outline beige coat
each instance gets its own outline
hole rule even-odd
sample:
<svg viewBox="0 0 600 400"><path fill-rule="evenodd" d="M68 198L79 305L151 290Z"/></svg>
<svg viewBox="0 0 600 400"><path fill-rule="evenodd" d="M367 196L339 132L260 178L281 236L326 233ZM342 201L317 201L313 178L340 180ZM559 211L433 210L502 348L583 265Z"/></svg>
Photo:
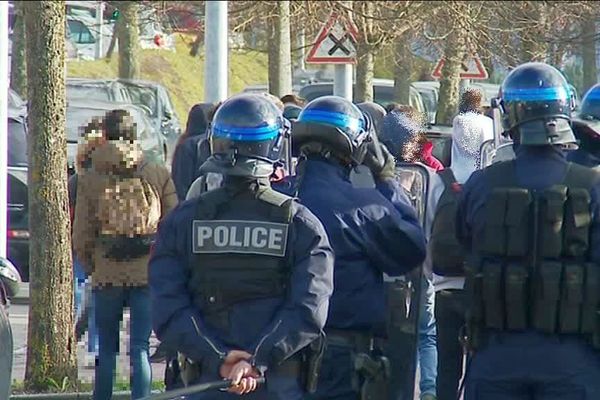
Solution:
<svg viewBox="0 0 600 400"><path fill-rule="evenodd" d="M79 172L77 188L77 197L74 214L73 229L73 246L75 254L92 276L92 282L95 287L108 285L117 286L143 286L148 284L147 267L149 256L145 256L133 261L117 261L106 259L98 244L98 236L100 225L97 213L98 201L104 190L104 186L108 175L118 174L120 168L142 165L139 173L153 186L160 198L161 212L161 218L167 215L177 204L177 198L175 188L168 171L164 166L150 163L142 163L141 154L137 145L121 146L111 142L106 142L93 150L90 154L92 165L89 170Z"/></svg>

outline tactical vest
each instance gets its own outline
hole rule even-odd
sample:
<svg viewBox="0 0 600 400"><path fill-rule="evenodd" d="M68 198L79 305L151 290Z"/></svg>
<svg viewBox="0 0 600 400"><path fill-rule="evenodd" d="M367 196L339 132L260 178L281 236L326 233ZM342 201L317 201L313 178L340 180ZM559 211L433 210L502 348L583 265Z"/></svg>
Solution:
<svg viewBox="0 0 600 400"><path fill-rule="evenodd" d="M232 305L246 301L284 296L288 286L290 268L288 264L287 245L291 240L289 236L289 225L292 219L292 199L267 187L257 185L252 189L246 187L237 189L226 186L203 194L198 199L196 216L192 227L193 249L193 264L189 286L195 304L202 312L209 323L223 330L228 330L228 314Z"/></svg>
<svg viewBox="0 0 600 400"><path fill-rule="evenodd" d="M591 223L591 189L598 181L599 173L570 162L563 182L543 190L531 190L519 187L516 181L514 161L493 164L484 172L491 191L485 205L485 223L482 237L473 241L473 259L468 263L466 289L470 297L470 308L467 314L467 326L471 347L477 348L483 330L518 331L531 329L550 334L580 334L592 339L595 346L600 345L600 319L598 315L600 290L600 265L589 261L589 243Z"/></svg>

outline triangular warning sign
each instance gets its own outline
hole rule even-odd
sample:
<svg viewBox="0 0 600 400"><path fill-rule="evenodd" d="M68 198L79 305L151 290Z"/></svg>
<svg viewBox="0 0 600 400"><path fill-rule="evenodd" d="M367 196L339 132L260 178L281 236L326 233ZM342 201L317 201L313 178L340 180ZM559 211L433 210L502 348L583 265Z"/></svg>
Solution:
<svg viewBox="0 0 600 400"><path fill-rule="evenodd" d="M481 60L478 56L474 55L467 58L461 64L461 70L460 77L463 79L479 79L483 80L488 78L488 74ZM432 73L432 77L440 79L442 75L442 69L445 62L444 58L441 58L436 65Z"/></svg>
<svg viewBox="0 0 600 400"><path fill-rule="evenodd" d="M334 12L333 12L326 23L322 28L313 45L306 59L306 63L325 64L354 64L356 61L356 46L358 34L357 29L352 21Z"/></svg>

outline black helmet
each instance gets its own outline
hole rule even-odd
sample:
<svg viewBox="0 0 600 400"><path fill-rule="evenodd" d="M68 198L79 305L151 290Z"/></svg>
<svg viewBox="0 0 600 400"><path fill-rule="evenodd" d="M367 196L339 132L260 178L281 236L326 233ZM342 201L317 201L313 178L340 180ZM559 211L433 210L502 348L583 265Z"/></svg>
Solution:
<svg viewBox="0 0 600 400"><path fill-rule="evenodd" d="M545 63L531 62L519 66L510 72L502 84L501 93L502 108L504 112L503 121L504 129L510 133L521 145L540 145L572 143L576 141L570 125L572 108L574 104L570 86L562 74L555 68Z"/></svg>
<svg viewBox="0 0 600 400"><path fill-rule="evenodd" d="M282 147L289 130L289 123L284 119L280 110L265 96L253 94L241 94L230 98L221 105L215 114L211 125L209 138L212 156L202 169L203 172L218 172L231 175L267 176L272 172L272 164L280 160ZM256 172L259 165L261 172ZM238 168L244 164L244 168Z"/></svg>
<svg viewBox="0 0 600 400"><path fill-rule="evenodd" d="M348 158L358 165L362 162L367 147L363 145L372 139L374 134L370 118L351 102L341 97L335 96L325 96L316 99L307 104L300 114L296 122L292 136L294 148L300 149L304 144L314 142L323 145L339 157Z"/></svg>

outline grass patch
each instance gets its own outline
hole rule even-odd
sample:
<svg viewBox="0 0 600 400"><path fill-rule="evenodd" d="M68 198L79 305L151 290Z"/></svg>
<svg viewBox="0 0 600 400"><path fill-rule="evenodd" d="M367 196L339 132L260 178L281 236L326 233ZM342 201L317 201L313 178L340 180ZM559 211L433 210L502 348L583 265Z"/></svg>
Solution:
<svg viewBox="0 0 600 400"><path fill-rule="evenodd" d="M141 50L140 78L161 83L168 89L178 115L184 127L187 118L187 114L191 106L204 100L204 57L203 49L198 57L191 57L188 52L194 38L190 36L177 34L176 39L176 51L156 50ZM229 57L229 95L235 94L241 91L247 86L255 84L266 83L268 78L268 66L266 53L246 50L230 50ZM112 58L90 61L68 61L67 66L67 73L69 77L103 78L114 78L118 76L118 57L115 53Z"/></svg>
<svg viewBox="0 0 600 400"><path fill-rule="evenodd" d="M18 381L14 380L11 386L11 392L13 395L24 394L31 394L25 390L25 386L24 381ZM131 390L129 381L125 380L117 380L113 386L113 392L122 391L127 391ZM76 387L78 392L93 392L93 384L89 382L83 381L78 381ZM163 391L165 390L164 382L160 381L153 381L152 384L152 391L156 390ZM58 387L52 388L47 393L63 393L68 391L62 390Z"/></svg>

